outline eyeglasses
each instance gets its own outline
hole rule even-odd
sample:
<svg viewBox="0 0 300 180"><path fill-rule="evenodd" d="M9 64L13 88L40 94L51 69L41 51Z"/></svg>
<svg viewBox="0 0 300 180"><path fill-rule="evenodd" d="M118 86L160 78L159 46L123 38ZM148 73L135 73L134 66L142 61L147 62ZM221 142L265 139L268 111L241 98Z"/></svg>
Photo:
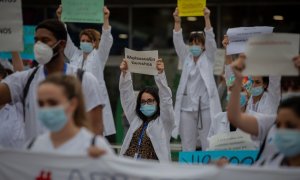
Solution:
<svg viewBox="0 0 300 180"><path fill-rule="evenodd" d="M191 34L189 35L198 34L203 34L203 31L193 31L189 33Z"/></svg>
<svg viewBox="0 0 300 180"><path fill-rule="evenodd" d="M147 105L145 104L152 105L155 103L155 99L148 99L145 101L146 100L141 100L141 105Z"/></svg>

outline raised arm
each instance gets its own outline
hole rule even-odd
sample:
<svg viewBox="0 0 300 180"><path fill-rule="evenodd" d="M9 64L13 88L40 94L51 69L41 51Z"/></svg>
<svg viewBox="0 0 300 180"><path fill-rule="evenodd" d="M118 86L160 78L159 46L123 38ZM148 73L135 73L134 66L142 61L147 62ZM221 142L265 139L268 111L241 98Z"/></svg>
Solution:
<svg viewBox="0 0 300 180"><path fill-rule="evenodd" d="M136 99L133 88L131 74L130 72L126 72L128 71L128 67L127 62L124 58L120 66L121 73L120 77L119 86L121 103L123 110L129 123L131 123L135 117L136 115L135 109L136 107Z"/></svg>
<svg viewBox="0 0 300 180"><path fill-rule="evenodd" d="M168 86L164 70L164 64L162 60L160 58L157 62L157 65L158 75L155 75L155 81L159 89L160 107L160 118L167 132L170 132L170 134L175 127L174 114L172 98L172 94L171 90Z"/></svg>
<svg viewBox="0 0 300 180"><path fill-rule="evenodd" d="M75 46L72 40L69 35L69 33L67 33L67 41L66 46L64 52L65 56L71 61L75 58L74 57L78 56L83 52ZM59 5L58 10L57 8L56 13L58 20L60 20L61 22L61 17L63 9L62 10L62 5ZM65 24L66 29L67 31L67 27Z"/></svg>
<svg viewBox="0 0 300 180"><path fill-rule="evenodd" d="M111 27L109 23L109 19L110 13L109 9L105 6L103 9L104 15L104 23L102 27L102 32L101 39L99 43L98 52L100 57L99 60L101 60L102 66L103 67L105 66L105 62L106 63L109 56L110 50L112 46L113 42L113 38L111 34Z"/></svg>
<svg viewBox="0 0 300 180"><path fill-rule="evenodd" d="M11 52L12 56L12 59L13 69L15 72L18 71L23 71L24 67L24 65L20 55L18 52Z"/></svg>
<svg viewBox="0 0 300 180"><path fill-rule="evenodd" d="M178 8L176 8L173 14L174 20L173 41L177 55L179 56L179 60L182 61L189 55L189 51L188 48L184 42L182 33L181 22L181 18L179 17L179 13Z"/></svg>
<svg viewBox="0 0 300 180"><path fill-rule="evenodd" d="M212 26L211 27L210 14L211 13L210 11L206 6L204 10L205 30L204 28L205 34L205 48L206 54L211 63L213 64L215 60L215 53L217 49L215 38L215 34L214 34Z"/></svg>
<svg viewBox="0 0 300 180"><path fill-rule="evenodd" d="M237 60L237 62L233 63L233 69L235 77L234 85L233 86L231 92L230 101L229 99L228 105L227 114L229 122L235 126L236 127L252 135L257 136L258 136L259 130L257 119L255 117L241 112L240 101L240 93L242 85L242 74L236 69L239 69L245 65L239 61L245 61L243 60Z"/></svg>

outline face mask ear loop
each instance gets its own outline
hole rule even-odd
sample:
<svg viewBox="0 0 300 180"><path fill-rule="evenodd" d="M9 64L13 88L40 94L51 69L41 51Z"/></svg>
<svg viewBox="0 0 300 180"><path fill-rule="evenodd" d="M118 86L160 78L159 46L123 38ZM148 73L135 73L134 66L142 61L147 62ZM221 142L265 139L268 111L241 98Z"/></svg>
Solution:
<svg viewBox="0 0 300 180"><path fill-rule="evenodd" d="M61 40L57 41L57 43L52 47L51 47L54 52L54 48L58 47L56 46L62 41ZM54 54L53 54L52 58L58 55L58 51Z"/></svg>

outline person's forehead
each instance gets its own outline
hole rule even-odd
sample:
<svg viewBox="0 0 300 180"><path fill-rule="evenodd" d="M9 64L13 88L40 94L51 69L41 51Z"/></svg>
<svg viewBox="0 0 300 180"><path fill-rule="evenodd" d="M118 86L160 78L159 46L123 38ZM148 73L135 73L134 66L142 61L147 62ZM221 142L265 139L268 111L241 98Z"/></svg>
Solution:
<svg viewBox="0 0 300 180"><path fill-rule="evenodd" d="M36 38L47 37L52 39L56 39L53 33L49 30L45 28L40 28L35 31L35 36Z"/></svg>
<svg viewBox="0 0 300 180"><path fill-rule="evenodd" d="M150 98L151 99L155 98L149 93L145 92L143 93L141 98L146 100Z"/></svg>

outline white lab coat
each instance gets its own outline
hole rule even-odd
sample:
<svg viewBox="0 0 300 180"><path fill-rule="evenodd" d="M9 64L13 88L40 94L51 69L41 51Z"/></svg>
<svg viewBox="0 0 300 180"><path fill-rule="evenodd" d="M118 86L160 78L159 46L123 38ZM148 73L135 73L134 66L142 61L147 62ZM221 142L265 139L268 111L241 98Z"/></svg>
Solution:
<svg viewBox="0 0 300 180"><path fill-rule="evenodd" d="M172 131L175 127L174 120L174 114L172 100L172 94L170 88L168 87L166 78L164 73L153 76L159 89L160 107L160 115L157 119L150 121L147 127L146 132L150 139L159 161L163 161L167 162L171 160L170 151L170 140ZM127 72L124 78L122 73L120 79L119 86L120 90L121 102L124 112L130 124L129 128L123 143L120 153L121 157L125 153L129 146L133 135L136 130L141 126L143 122L137 115L135 111L136 105L136 97L134 93L132 82L131 73Z"/></svg>
<svg viewBox="0 0 300 180"><path fill-rule="evenodd" d="M102 29L101 41L100 41L98 49L94 49L87 57L85 61L83 61L83 51L77 48L73 43L69 35L68 36L67 44L64 52L66 56L70 61L70 63L78 68L83 68L85 71L90 72L96 77L100 85L99 91L102 93L105 98L105 102L102 103L106 105L103 107L103 112L104 134L106 136L111 135L116 133L114 121L110 103L108 94L106 86L104 79L103 71L109 55L109 53L113 43L113 38L111 34L111 27L107 30Z"/></svg>
<svg viewBox="0 0 300 180"><path fill-rule="evenodd" d="M250 111L254 111L259 113L268 114L276 114L280 102L281 96L281 85L280 80L281 82L281 76L270 76L269 78L269 82L268 91L264 92L261 98L257 105L258 106L256 111L255 111L253 103L253 98L252 96L250 97L247 105L246 112L249 113Z"/></svg>
<svg viewBox="0 0 300 180"><path fill-rule="evenodd" d="M203 62L201 66L202 67L198 66L209 96L210 117L214 117L217 113L222 112L218 91L216 85L213 74L214 56L215 50L216 52L216 47L215 36L212 28L205 31L205 51L201 55L199 60ZM177 90L176 98L175 111L175 121L176 127L172 133L172 137L177 138L179 132L180 114L182 105L182 101L188 78L191 67L195 65L192 54L190 53L188 48L185 44L183 40L182 29L177 32L173 31L173 39L176 51L180 61L182 61L183 66L179 86ZM198 62L197 65L201 65Z"/></svg>

